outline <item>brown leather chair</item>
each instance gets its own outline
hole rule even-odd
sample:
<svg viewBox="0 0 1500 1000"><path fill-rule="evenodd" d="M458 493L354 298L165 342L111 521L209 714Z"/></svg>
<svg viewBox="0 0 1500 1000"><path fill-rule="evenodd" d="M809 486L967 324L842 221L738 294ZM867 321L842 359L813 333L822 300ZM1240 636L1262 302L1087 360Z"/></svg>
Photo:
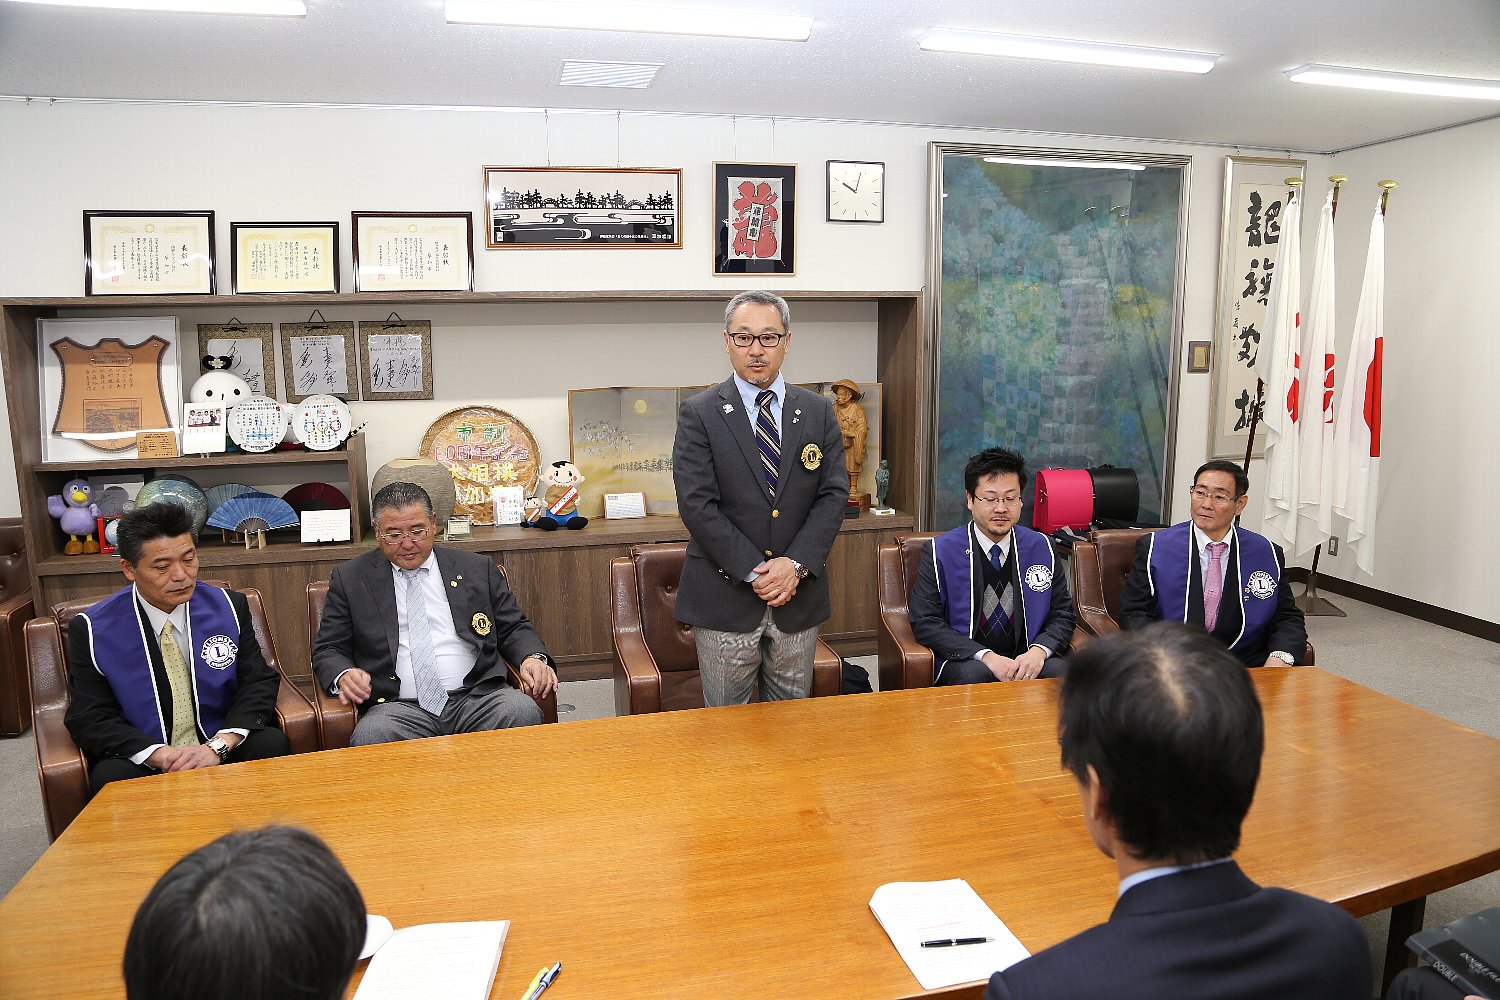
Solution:
<svg viewBox="0 0 1500 1000"><path fill-rule="evenodd" d="M1080 629L1088 636L1103 636L1119 630L1120 598L1133 563L1137 539L1155 529L1106 529L1091 531L1087 540L1074 543L1071 563L1073 591ZM1312 665L1315 661L1315 648L1309 640L1301 664ZM1075 633L1075 647L1080 646L1080 638Z"/></svg>
<svg viewBox="0 0 1500 1000"><path fill-rule="evenodd" d="M24 624L34 616L29 565L22 522L19 518L0 521L0 736L16 736L24 732L31 720L29 686L27 682L23 632Z"/></svg>
<svg viewBox="0 0 1500 1000"><path fill-rule="evenodd" d="M32 720L37 749L38 771L50 840L55 840L89 800L88 763L65 726L64 718L68 703L65 635L72 618L108 595L62 601L53 607L53 617L32 620L24 628L24 641L29 671ZM310 701L289 681L281 665L258 590L240 589L247 599L253 628L266 660L281 677L275 710L294 754L320 750L316 714ZM225 581L199 581L227 588Z"/></svg>
<svg viewBox="0 0 1500 1000"><path fill-rule="evenodd" d="M916 533L897 537L894 543L882 544L877 552L877 583L880 617L877 633L877 655L881 691L933 686L936 667L934 656L930 649L916 641L910 623L908 601L917 576L919 561L924 545L941 533ZM1072 649L1087 639L1076 625L1070 641Z"/></svg>
<svg viewBox="0 0 1500 1000"><path fill-rule="evenodd" d="M314 679L315 700L324 749L349 748L354 727L358 720L357 707L343 704L336 695L330 695L325 688ZM315 581L306 586L310 644L315 642L327 601L328 581ZM546 723L558 722L556 691L544 698L533 698L541 709ZM520 689L520 678L515 666L507 662L507 672L512 684ZM506 577L504 567L497 565L502 577Z"/></svg>
<svg viewBox="0 0 1500 1000"><path fill-rule="evenodd" d="M691 626L674 620L675 597L685 559L687 542L633 545L630 556L611 560L611 618L615 656L614 679L616 714L628 715L704 707L696 647ZM838 695L842 681L842 659L829 645L819 638L815 654L811 696Z"/></svg>

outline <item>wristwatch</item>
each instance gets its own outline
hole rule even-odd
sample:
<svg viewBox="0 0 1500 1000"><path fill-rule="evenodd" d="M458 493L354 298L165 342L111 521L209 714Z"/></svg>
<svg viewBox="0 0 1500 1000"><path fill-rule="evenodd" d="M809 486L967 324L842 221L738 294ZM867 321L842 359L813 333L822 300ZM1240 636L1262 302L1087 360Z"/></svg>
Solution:
<svg viewBox="0 0 1500 1000"><path fill-rule="evenodd" d="M215 752L219 759L220 763L226 762L230 752L230 747L220 736L216 735L206 741L206 745Z"/></svg>
<svg viewBox="0 0 1500 1000"><path fill-rule="evenodd" d="M1289 653L1280 651L1273 651L1269 655L1278 659L1289 665L1295 665L1295 659L1293 655Z"/></svg>
<svg viewBox="0 0 1500 1000"><path fill-rule="evenodd" d="M793 565L796 576L799 580L804 579L809 575L809 570L803 565L795 560L789 560Z"/></svg>

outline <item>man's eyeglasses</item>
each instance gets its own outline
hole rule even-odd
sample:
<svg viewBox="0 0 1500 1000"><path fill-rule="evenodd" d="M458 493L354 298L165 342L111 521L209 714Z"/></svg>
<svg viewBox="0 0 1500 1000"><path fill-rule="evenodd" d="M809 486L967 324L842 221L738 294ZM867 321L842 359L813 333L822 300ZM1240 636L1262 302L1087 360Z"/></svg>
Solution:
<svg viewBox="0 0 1500 1000"><path fill-rule="evenodd" d="M1195 487L1190 490L1193 499L1200 501L1207 501L1218 507L1228 506L1239 498L1223 492L1212 492L1202 487Z"/></svg>
<svg viewBox="0 0 1500 1000"><path fill-rule="evenodd" d="M1002 505L1008 507L1017 507L1022 505L1022 497L1018 495L997 496L989 495L973 495L973 501L990 506Z"/></svg>
<svg viewBox="0 0 1500 1000"><path fill-rule="evenodd" d="M393 530L380 532L379 536L382 541L392 545L396 545L406 538L419 543L431 533L432 528L424 526L420 526L404 531Z"/></svg>
<svg viewBox="0 0 1500 1000"><path fill-rule="evenodd" d="M768 349L774 348L779 345L786 335L785 333L762 333L758 335L746 332L727 333L734 345L741 348L748 348L758 340L761 345Z"/></svg>

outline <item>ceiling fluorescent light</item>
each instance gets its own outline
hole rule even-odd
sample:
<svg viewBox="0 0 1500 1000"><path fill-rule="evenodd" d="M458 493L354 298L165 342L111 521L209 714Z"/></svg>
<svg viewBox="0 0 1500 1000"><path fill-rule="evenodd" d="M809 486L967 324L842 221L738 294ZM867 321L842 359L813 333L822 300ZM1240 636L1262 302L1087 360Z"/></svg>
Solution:
<svg viewBox="0 0 1500 1000"><path fill-rule="evenodd" d="M12 0L16 2L94 9L144 11L170 13L201 13L260 16L306 17L306 4L300 0Z"/></svg>
<svg viewBox="0 0 1500 1000"><path fill-rule="evenodd" d="M446 0L447 22L456 23L716 36L798 41L806 41L811 34L812 17L776 14L756 11L658 7L619 3L558 2L554 0Z"/></svg>
<svg viewBox="0 0 1500 1000"><path fill-rule="evenodd" d="M931 28L918 39L919 47L924 50L998 56L1205 74L1213 69L1219 54L1201 52L942 28Z"/></svg>
<svg viewBox="0 0 1500 1000"><path fill-rule="evenodd" d="M1140 171L1146 169L1144 164L1129 162L1102 160L1087 160L1039 157L1033 158L993 156L983 158L985 162L1000 164L1089 168Z"/></svg>
<svg viewBox="0 0 1500 1000"><path fill-rule="evenodd" d="M1292 82L1410 94L1500 100L1500 81L1494 81L1365 70L1317 64L1310 64L1287 72Z"/></svg>

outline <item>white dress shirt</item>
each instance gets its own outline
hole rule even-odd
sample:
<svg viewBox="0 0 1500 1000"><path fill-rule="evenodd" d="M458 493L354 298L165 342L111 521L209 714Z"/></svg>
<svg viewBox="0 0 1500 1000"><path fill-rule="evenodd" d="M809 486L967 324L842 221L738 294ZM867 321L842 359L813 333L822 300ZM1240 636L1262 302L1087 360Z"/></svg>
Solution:
<svg viewBox="0 0 1500 1000"><path fill-rule="evenodd" d="M477 661L478 650L456 634L451 610L435 554L431 552L425 563L415 571L420 575L422 592L429 622L432 645L437 668L445 690L450 692L461 687ZM407 622L407 580L402 569L392 563L397 614L398 640L395 669L400 685L400 698L415 700L417 696L411 661Z"/></svg>
<svg viewBox="0 0 1500 1000"><path fill-rule="evenodd" d="M137 589L132 585L133 594L139 607L144 609L153 636L159 641L164 627L168 622L172 623L175 640L191 675L194 670L194 656L188 636L188 606L186 602L178 606L170 613L161 610L140 597ZM136 765L143 765L150 755L167 744L157 743L149 746L129 759ZM248 737L248 729L224 728L219 733L236 733L243 739ZM194 684L194 695L196 700L196 684Z"/></svg>

